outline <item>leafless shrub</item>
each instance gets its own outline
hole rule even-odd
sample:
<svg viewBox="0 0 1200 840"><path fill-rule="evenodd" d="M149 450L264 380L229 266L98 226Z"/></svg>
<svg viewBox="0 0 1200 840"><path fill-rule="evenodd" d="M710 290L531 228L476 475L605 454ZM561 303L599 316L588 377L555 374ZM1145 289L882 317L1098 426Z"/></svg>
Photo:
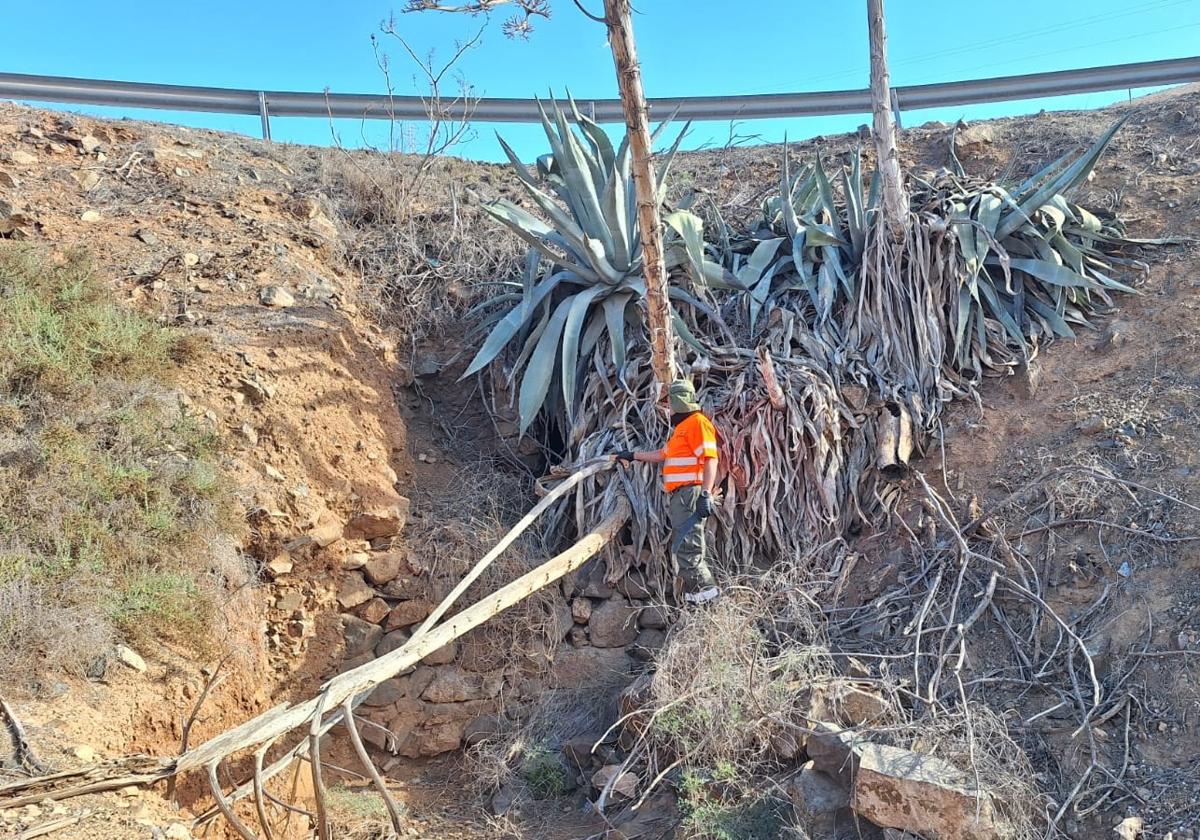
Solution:
<svg viewBox="0 0 1200 840"><path fill-rule="evenodd" d="M524 513L523 502L532 492L525 478L503 471L492 461L482 460L461 465L441 491L430 488L425 515L408 526L411 545L425 547L414 559L429 580L435 601L445 597L471 565L498 542ZM568 605L558 589L553 587L539 591L458 640L464 657L486 669L511 668L532 676L549 667L557 645L564 639L572 624ZM536 525L506 550L462 596L462 605L474 602L529 571L549 556Z"/></svg>
<svg viewBox="0 0 1200 840"><path fill-rule="evenodd" d="M748 581L734 587L710 609L684 613L657 659L657 668L650 682L651 705L646 736L651 745L662 747L689 766L743 779L770 767L781 743L793 738L806 716L808 699L805 690L814 680L834 675L835 668L822 634L819 610L805 601L787 573L777 569L760 581Z"/></svg>
<svg viewBox="0 0 1200 840"><path fill-rule="evenodd" d="M41 663L50 663L68 673L82 677L112 645L112 628L102 615L86 606L92 599L82 598L83 606L72 602L68 592L53 593L25 578L0 582L0 674L8 684L10 680L24 682L31 674L39 672Z"/></svg>
<svg viewBox="0 0 1200 840"><path fill-rule="evenodd" d="M913 750L940 758L960 770L974 777L976 788L990 792L999 816L1001 837L1005 840L1034 840L1043 836L1039 826L1044 800L1034 783L1035 774L1028 756L1012 737L1004 715L981 703L971 703L924 717L907 725L900 740Z"/></svg>
<svg viewBox="0 0 1200 840"><path fill-rule="evenodd" d="M347 228L343 257L360 276L361 302L377 316L410 337L436 331L463 312L478 295L479 285L512 275L523 254L515 237L500 232L479 207L478 191L488 192L488 186L476 183L478 169L450 156L457 147L474 137L470 119L477 97L468 81L454 70L461 57L478 43L482 30L456 46L449 60L439 63L432 53L421 57L398 32L393 18L381 24L381 33L399 45L414 64L428 118L424 124L404 123L391 111L387 149L348 152L330 121L335 149L320 153L320 180ZM395 88L392 62L374 35L371 43L390 98ZM457 82L453 93L446 90L448 80Z"/></svg>

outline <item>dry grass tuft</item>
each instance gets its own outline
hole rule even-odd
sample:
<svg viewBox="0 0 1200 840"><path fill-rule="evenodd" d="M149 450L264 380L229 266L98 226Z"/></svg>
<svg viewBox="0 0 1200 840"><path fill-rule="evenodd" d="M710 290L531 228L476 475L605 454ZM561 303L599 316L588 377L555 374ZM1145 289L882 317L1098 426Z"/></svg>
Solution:
<svg viewBox="0 0 1200 840"><path fill-rule="evenodd" d="M362 302L374 315L411 337L437 336L482 296L498 294L497 281L512 276L524 259L524 249L515 237L501 230L480 208L480 194L493 197L499 185L513 177L498 166L479 180L478 167L450 157L435 158L418 174L423 159L415 154L356 152L334 149L321 153L320 179L346 229L344 259L360 276Z"/></svg>
<svg viewBox="0 0 1200 840"><path fill-rule="evenodd" d="M50 259L28 249L0 250L0 510L0 676L20 684L45 666L77 673L91 669L116 636L174 639L202 646L217 610L216 598L230 569L214 567L209 546L215 535L235 528L230 492L219 472L217 435L184 411L177 396L166 387L180 345L174 334L111 303L79 253Z"/></svg>
<svg viewBox="0 0 1200 840"><path fill-rule="evenodd" d="M340 840L383 840L394 836L386 805L380 795L371 789L353 790L341 785L335 785L327 790L327 805L334 834Z"/></svg>
<svg viewBox="0 0 1200 840"><path fill-rule="evenodd" d="M733 778L748 778L773 767L780 743L794 738L797 724L805 719L808 701L806 689L812 682L835 674L834 664L821 634L818 611L796 596L800 590L786 584L791 575L779 568L761 579L732 587L727 595L709 609L684 613L657 660L657 669L650 683L652 721L646 733L650 743L685 759L685 764L697 772Z"/></svg>
<svg viewBox="0 0 1200 840"><path fill-rule="evenodd" d="M916 720L904 728L900 743L913 750L940 758L973 777L977 788L991 792L995 806L1003 821L1001 828L1003 840L1034 840L1043 836L1039 826L1043 821L1043 813L1039 806L1046 803L1036 787L1034 769L1026 753L1012 737L1005 716L985 704L970 702L964 705Z"/></svg>

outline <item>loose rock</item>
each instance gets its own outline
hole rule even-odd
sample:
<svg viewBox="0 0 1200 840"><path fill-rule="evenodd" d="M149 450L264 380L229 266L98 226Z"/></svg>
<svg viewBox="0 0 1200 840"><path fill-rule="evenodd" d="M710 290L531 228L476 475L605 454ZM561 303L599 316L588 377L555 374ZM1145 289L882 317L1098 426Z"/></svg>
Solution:
<svg viewBox="0 0 1200 840"><path fill-rule="evenodd" d="M345 643L345 653L347 657L357 656L373 649L383 635L383 629L360 618L349 614L341 616Z"/></svg>
<svg viewBox="0 0 1200 840"><path fill-rule="evenodd" d="M375 597L376 593L371 587L367 585L362 576L356 573L349 573L338 589L337 598L339 605L345 609L350 609L365 603Z"/></svg>
<svg viewBox="0 0 1200 840"><path fill-rule="evenodd" d="M612 782L611 795L618 798L631 799L637 794L638 780L636 775L628 771L621 772L621 765L613 764L603 767L594 773L591 779L591 783L598 791L602 791Z"/></svg>
<svg viewBox="0 0 1200 840"><path fill-rule="evenodd" d="M932 840L1000 840L992 798L986 791L977 792L968 776L940 759L906 750L879 744L865 743L854 747L859 762L854 781L852 806L856 813L879 826L901 829Z"/></svg>
<svg viewBox="0 0 1200 840"><path fill-rule="evenodd" d="M381 657L403 646L410 639L410 634L404 630L395 630L384 635L375 648L375 656Z"/></svg>
<svg viewBox="0 0 1200 840"><path fill-rule="evenodd" d="M428 602L420 600L413 600L400 602L389 613L385 622L385 627L389 630L409 627L416 624L426 618L431 610L431 606Z"/></svg>
<svg viewBox="0 0 1200 840"><path fill-rule="evenodd" d="M259 295L260 302L266 306L274 308L285 308L294 305L295 299L293 295L281 286L273 285L264 287L260 290Z"/></svg>
<svg viewBox="0 0 1200 840"><path fill-rule="evenodd" d="M797 820L811 837L834 836L838 812L850 805L850 790L832 776L816 769L813 762L809 761L802 767L800 772L792 781L788 791Z"/></svg>
<svg viewBox="0 0 1200 840"><path fill-rule="evenodd" d="M123 664L139 673L143 673L147 670L147 666L143 658L129 647L122 645L117 645L114 652L117 659Z"/></svg>
<svg viewBox="0 0 1200 840"><path fill-rule="evenodd" d="M376 507L362 512L351 518L346 525L345 533L348 538L373 540L379 538L395 536L401 532L406 524L410 508L409 499L400 496L396 504Z"/></svg>
<svg viewBox="0 0 1200 840"><path fill-rule="evenodd" d="M588 626L591 644L596 647L605 648L624 647L634 642L638 635L637 620L639 610L631 606L625 599L618 596L608 600L593 609Z"/></svg>
<svg viewBox="0 0 1200 840"><path fill-rule="evenodd" d="M398 576L402 570L408 571L405 556L402 552L390 552L384 554L376 555L366 562L364 572L366 579L376 586L383 586Z"/></svg>

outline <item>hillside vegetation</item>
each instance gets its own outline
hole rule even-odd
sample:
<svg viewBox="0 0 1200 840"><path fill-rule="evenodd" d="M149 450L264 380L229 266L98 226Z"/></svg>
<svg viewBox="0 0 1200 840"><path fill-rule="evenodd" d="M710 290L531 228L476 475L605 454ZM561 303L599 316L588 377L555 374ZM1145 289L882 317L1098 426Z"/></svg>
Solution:
<svg viewBox="0 0 1200 840"><path fill-rule="evenodd" d="M178 363L188 351L188 339L116 304L94 275L83 252L60 253L9 245L0 252L0 680L20 685L51 668L78 674L102 674L113 639L180 641L198 651L207 647L217 594L225 584L213 564L210 542L220 533L236 530L227 484L220 473L217 437L208 424L185 411L173 386Z"/></svg>

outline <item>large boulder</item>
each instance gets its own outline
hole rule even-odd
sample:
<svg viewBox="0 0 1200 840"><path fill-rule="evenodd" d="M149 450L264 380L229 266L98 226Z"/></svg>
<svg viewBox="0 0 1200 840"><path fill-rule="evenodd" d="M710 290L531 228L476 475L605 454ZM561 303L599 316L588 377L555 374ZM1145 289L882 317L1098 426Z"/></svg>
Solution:
<svg viewBox="0 0 1200 840"><path fill-rule="evenodd" d="M879 826L911 832L929 840L1001 840L1002 836L990 793L976 789L970 776L938 758L895 747L863 742L854 748L858 766L854 778L852 807L858 815Z"/></svg>
<svg viewBox="0 0 1200 840"><path fill-rule="evenodd" d="M638 637L637 617L639 609L630 605L623 597L615 596L593 608L588 625L590 642L594 647L605 648L624 647L633 643Z"/></svg>

